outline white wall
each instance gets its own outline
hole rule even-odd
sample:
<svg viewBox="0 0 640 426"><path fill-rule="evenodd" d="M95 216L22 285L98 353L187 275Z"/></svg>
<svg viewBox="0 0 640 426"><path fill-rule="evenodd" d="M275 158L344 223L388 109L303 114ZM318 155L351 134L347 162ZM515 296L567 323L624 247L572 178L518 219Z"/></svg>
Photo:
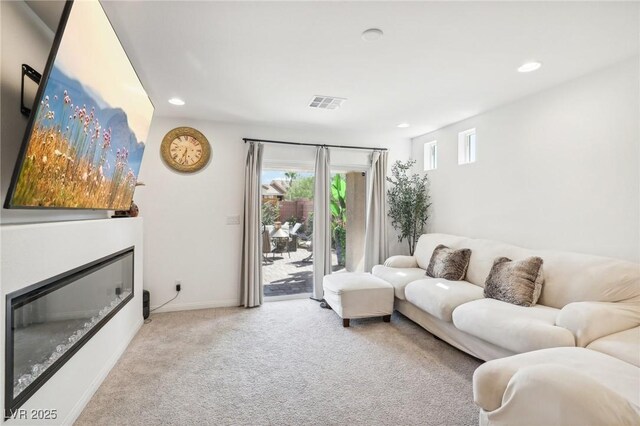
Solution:
<svg viewBox="0 0 640 426"><path fill-rule="evenodd" d="M429 172L433 206L429 227L431 231L498 240L532 248L559 249L608 256L636 261L640 261L639 90L639 58L635 57L627 61L414 139L413 154L419 168L423 171L423 143L438 140L438 169ZM457 162L457 132L476 127L478 146L477 163L459 166ZM536 78L535 72L522 78Z"/></svg>
<svg viewBox="0 0 640 426"><path fill-rule="evenodd" d="M141 300L142 282L142 219L104 220L108 213L103 211L41 210L14 210L0 209L0 293L3 298L8 293L87 263L132 245L136 245L135 274L135 297L85 345L41 388L20 408L28 409L56 409L59 417L51 424L72 424L125 349L142 324ZM28 119L20 114L21 63L27 63L42 73L53 41L52 32L24 1L7 2L0 1L0 174L0 200L4 201ZM0 394L4 393L4 349L0 353L0 376L2 384ZM4 302L0 308L0 329L4 330ZM9 419L8 424L21 423ZM35 424L27 420L24 424Z"/></svg>
<svg viewBox="0 0 640 426"><path fill-rule="evenodd" d="M175 295L175 279L182 279L182 290L178 298L162 310L184 309L217 306L236 306L239 302L242 225L226 225L226 216L243 215L243 185L246 147L242 137L302 142L368 146L389 148L391 161L398 159L407 160L410 155L410 140L389 135L375 135L352 133L336 133L306 129L284 129L237 125L213 122L154 117L139 179L147 185L137 189L135 199L145 220L145 289L151 290L151 306L157 306ZM161 159L159 149L163 137L171 129L180 126L193 126L205 134L212 146L211 161L206 168L195 174L179 174L166 167ZM293 161L313 159L314 148L279 147L267 146L265 155L270 162L274 160ZM360 162L358 155L335 149L332 153L332 162L344 161L348 164ZM398 247L395 237L391 236L393 253L405 253L404 245Z"/></svg>
<svg viewBox="0 0 640 426"><path fill-rule="evenodd" d="M54 34L24 1L3 2L0 4L0 40L0 120L1 124L0 129L0 200L4 202L28 120L20 111L21 77L21 64L26 63L42 74L52 45ZM42 210L10 210L2 208L0 212L0 223L10 223L103 218L108 217L105 211Z"/></svg>
<svg viewBox="0 0 640 426"><path fill-rule="evenodd" d="M22 406L28 413L32 409L56 409L58 414L56 421L8 421L7 424L72 424L126 348L130 341L142 325L143 244L142 239L143 224L141 218L129 218L32 224L4 225L0 228L3 247L0 267L2 284L2 301L9 293L85 264L131 246L135 246L134 271L134 297ZM1 303L0 329L5 330L5 304ZM0 365L4 365L4 351L0 351ZM0 376L4 384L4 368L0 368ZM5 401L1 396L5 386L0 386L0 400Z"/></svg>

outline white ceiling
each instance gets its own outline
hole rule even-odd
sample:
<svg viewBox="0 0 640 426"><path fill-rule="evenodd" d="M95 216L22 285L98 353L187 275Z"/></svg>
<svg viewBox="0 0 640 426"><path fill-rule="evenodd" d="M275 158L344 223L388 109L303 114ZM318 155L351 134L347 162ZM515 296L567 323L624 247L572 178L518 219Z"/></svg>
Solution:
<svg viewBox="0 0 640 426"><path fill-rule="evenodd" d="M103 2L104 8L148 91L159 115L291 127L324 127L387 133L391 128L400 136L417 136L638 54L640 3L599 2L341 2ZM307 106L313 95L330 95L348 99L339 110L312 109ZM528 60L540 60L544 65L539 71L525 75L515 71L517 67ZM364 42L360 32L373 26L384 30L384 37L376 42ZM166 100L177 95L188 103L183 108L170 105ZM409 129L394 129L401 122L412 123Z"/></svg>

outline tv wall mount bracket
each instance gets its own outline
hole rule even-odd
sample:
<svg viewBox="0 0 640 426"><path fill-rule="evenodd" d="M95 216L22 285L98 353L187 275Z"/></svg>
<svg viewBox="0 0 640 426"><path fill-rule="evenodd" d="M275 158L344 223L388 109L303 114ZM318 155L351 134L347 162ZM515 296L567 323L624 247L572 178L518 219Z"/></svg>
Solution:
<svg viewBox="0 0 640 426"><path fill-rule="evenodd" d="M41 82L42 75L33 68L26 64L22 64L22 69L21 92L21 104L20 109L21 113L27 117L31 114L31 109L25 106L24 99L24 94L25 76L37 84Z"/></svg>

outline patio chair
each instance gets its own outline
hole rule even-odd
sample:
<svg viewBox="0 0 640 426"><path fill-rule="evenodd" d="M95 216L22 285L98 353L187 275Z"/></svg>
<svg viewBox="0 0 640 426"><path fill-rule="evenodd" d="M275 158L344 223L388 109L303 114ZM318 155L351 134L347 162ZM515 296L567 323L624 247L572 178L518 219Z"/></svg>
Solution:
<svg viewBox="0 0 640 426"><path fill-rule="evenodd" d="M298 240L299 236L297 232L300 228L303 225L300 223L296 223L290 230L289 232L290 240L288 244L288 251L291 252L296 252L298 247Z"/></svg>
<svg viewBox="0 0 640 426"><path fill-rule="evenodd" d="M273 260L269 259L266 254L272 252L272 244L269 231L267 227L263 223L262 240L262 250L263 262L267 264L273 263Z"/></svg>
<svg viewBox="0 0 640 426"><path fill-rule="evenodd" d="M302 225L301 223L296 223L290 231L290 234L293 235L297 235L297 231L299 230Z"/></svg>
<svg viewBox="0 0 640 426"><path fill-rule="evenodd" d="M302 241L309 242L309 247L308 245L307 250L311 251L311 254L302 260L302 262L311 262L313 257L312 244L312 237L305 234L297 232L303 224L297 223L294 226L290 235L295 235L296 243L296 247L298 243L298 240Z"/></svg>

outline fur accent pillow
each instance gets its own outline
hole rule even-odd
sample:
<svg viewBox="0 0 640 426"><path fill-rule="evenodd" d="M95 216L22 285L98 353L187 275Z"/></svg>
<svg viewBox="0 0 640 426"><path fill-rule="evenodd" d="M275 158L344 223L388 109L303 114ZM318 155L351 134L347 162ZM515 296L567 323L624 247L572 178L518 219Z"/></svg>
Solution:
<svg viewBox="0 0 640 426"><path fill-rule="evenodd" d="M543 266L543 260L539 257L531 257L518 261L514 261L505 257L500 257L495 259L491 270L485 282L484 296L521 306L529 307L536 304L540 295L544 281Z"/></svg>
<svg viewBox="0 0 640 426"><path fill-rule="evenodd" d="M470 259L471 253L471 249L462 249L456 250L441 244L435 248L426 272L427 275L434 278L441 278L453 281L459 281L465 278Z"/></svg>

